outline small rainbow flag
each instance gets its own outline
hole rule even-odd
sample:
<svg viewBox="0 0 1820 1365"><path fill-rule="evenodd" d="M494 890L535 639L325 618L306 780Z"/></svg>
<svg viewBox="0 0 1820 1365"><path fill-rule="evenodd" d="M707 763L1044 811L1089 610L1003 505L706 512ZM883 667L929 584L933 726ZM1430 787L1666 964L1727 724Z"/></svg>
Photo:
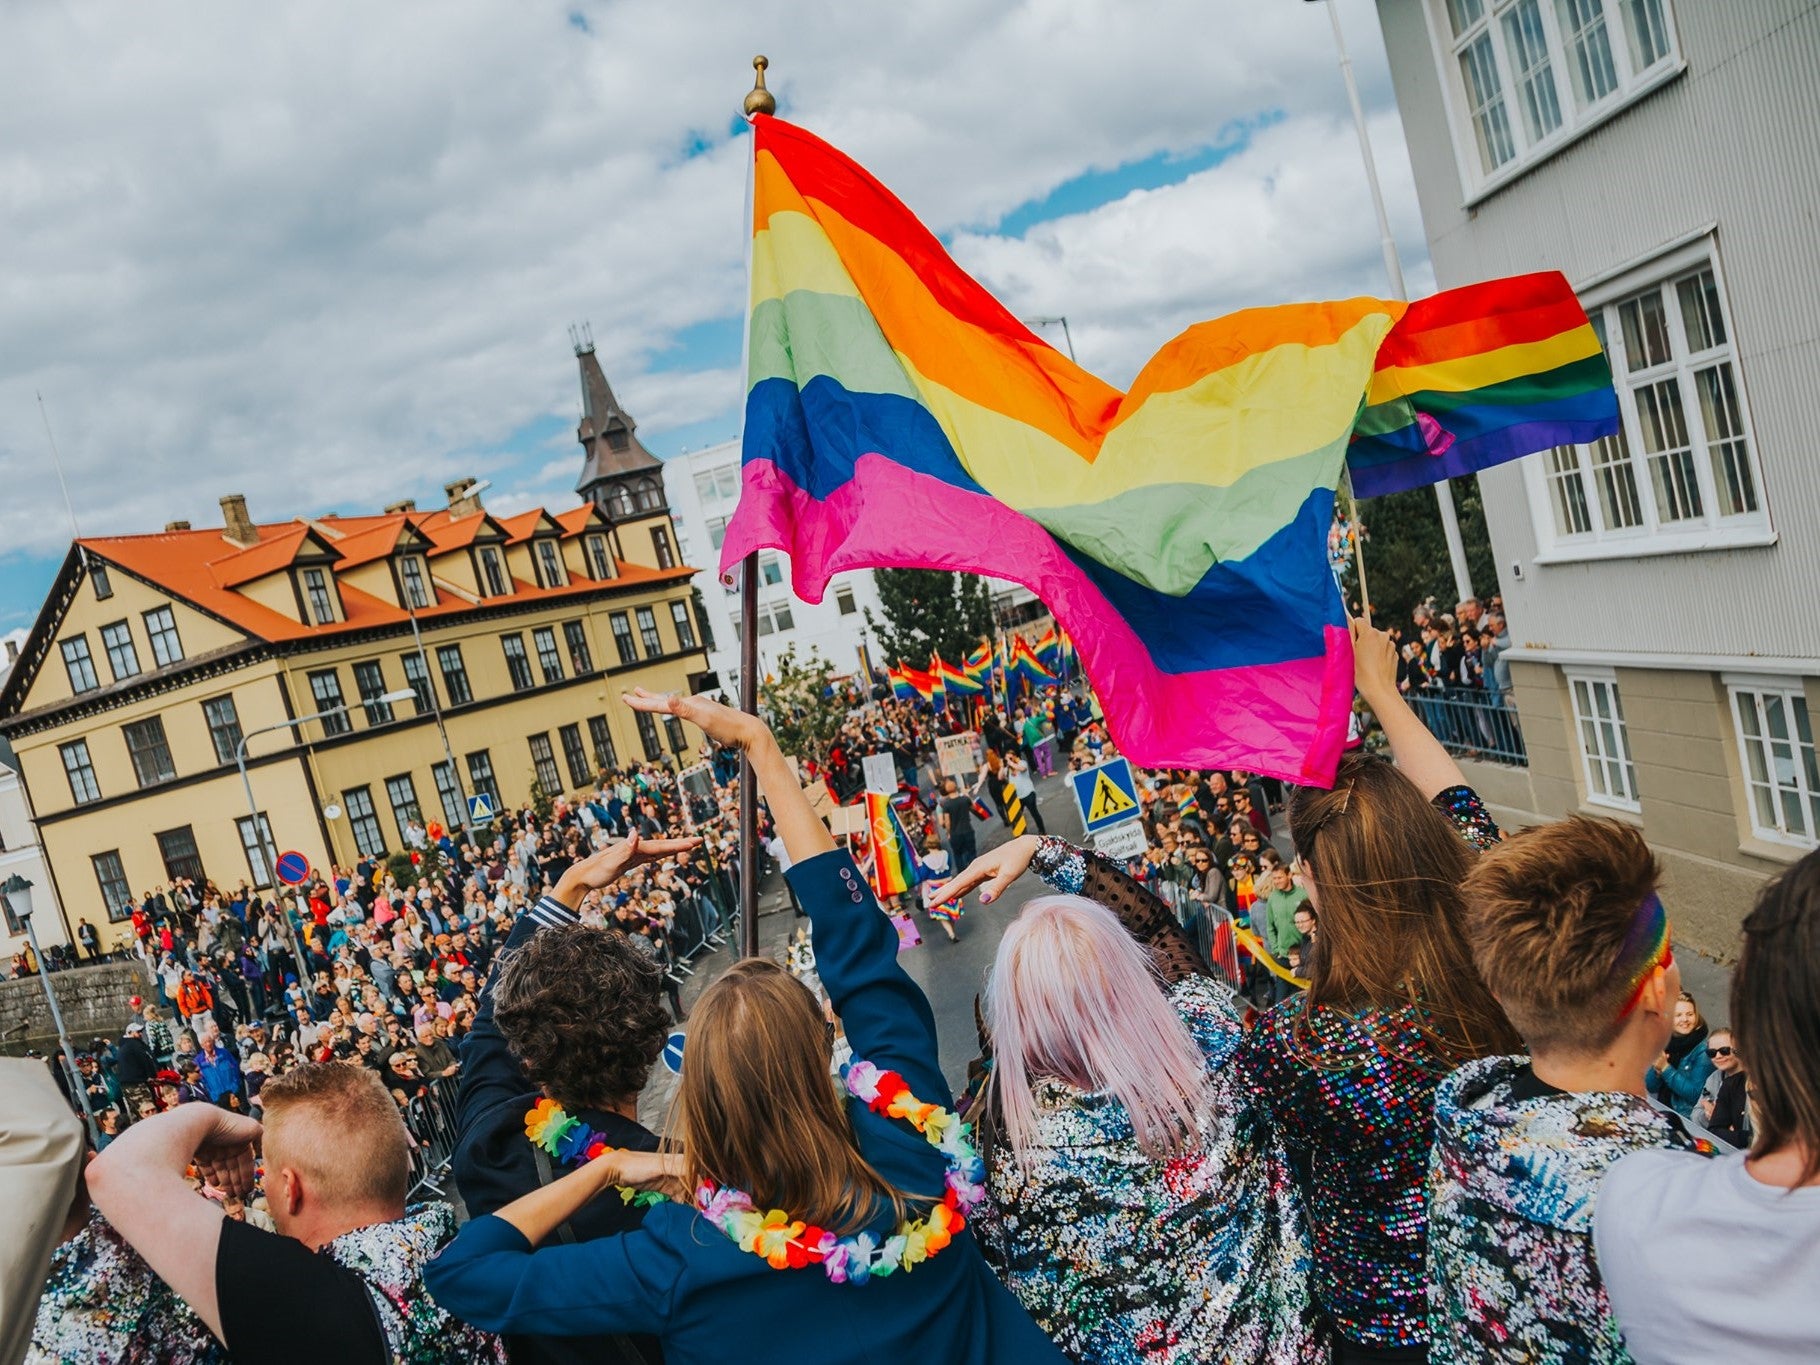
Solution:
<svg viewBox="0 0 1820 1365"><path fill-rule="evenodd" d="M904 892L917 884L921 876L921 865L912 852L908 838L888 795L867 791L865 798L869 837L873 854L872 873L873 888L881 899Z"/></svg>
<svg viewBox="0 0 1820 1365"><path fill-rule="evenodd" d="M935 681L932 675L899 663L894 680L894 689L899 678L910 690L909 695L899 691L898 696L916 695L925 701L931 700L935 690Z"/></svg>
<svg viewBox="0 0 1820 1365"><path fill-rule="evenodd" d="M818 603L834 573L875 566L923 567L1008 577L1035 592L1074 641L1122 753L1145 768L1242 768L1305 784L1331 783L1351 720L1352 662L1345 612L1325 555L1339 478L1350 463L1361 495L1416 486L1568 441L1585 442L1618 430L1615 400L1598 342L1565 279L1553 272L1476 285L1416 303L1366 298L1254 308L1193 326L1163 346L1122 393L1047 345L954 263L935 236L867 171L806 131L762 114L753 120L753 214L742 494L722 548L722 573L765 547L789 552L796 593Z"/></svg>
<svg viewBox="0 0 1820 1365"><path fill-rule="evenodd" d="M989 677L993 667L993 651L989 643L983 642L966 656L962 667L967 676L983 685Z"/></svg>
<svg viewBox="0 0 1820 1365"><path fill-rule="evenodd" d="M892 667L887 669L887 675L895 697L902 700L907 700L920 694L902 667Z"/></svg>
<svg viewBox="0 0 1820 1365"><path fill-rule="evenodd" d="M1014 673L1030 685L1033 691L1056 681L1056 674L1038 656L1030 645L1019 634L1014 640L1010 667Z"/></svg>
<svg viewBox="0 0 1820 1365"><path fill-rule="evenodd" d="M1040 635L1031 648L1038 660L1052 673L1059 672L1061 660L1061 646L1057 632L1052 625Z"/></svg>

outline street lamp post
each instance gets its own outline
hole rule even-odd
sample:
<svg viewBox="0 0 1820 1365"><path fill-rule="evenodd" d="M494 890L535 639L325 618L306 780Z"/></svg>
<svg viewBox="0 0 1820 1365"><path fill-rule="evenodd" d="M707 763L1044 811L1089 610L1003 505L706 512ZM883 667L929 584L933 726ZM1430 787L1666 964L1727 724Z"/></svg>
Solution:
<svg viewBox="0 0 1820 1365"><path fill-rule="evenodd" d="M64 1021L36 935L32 912L32 883L15 872L0 888L13 908L15 918L24 924L33 955L37 963L40 980L59 1043L71 1089L80 1105L90 1133L91 1142L98 1144L99 1131L95 1115L91 1107L74 1048L68 1035Z"/></svg>
<svg viewBox="0 0 1820 1365"><path fill-rule="evenodd" d="M347 713L350 707L344 704L255 730L242 735L236 748L236 760L255 835L263 849L275 901L279 903L285 935L289 943L301 985L308 963L294 925L284 910L276 868L278 853L268 823L261 818L251 785L246 762L250 739L266 733L297 728L307 723ZM373 700L390 705L416 698L414 690L407 688L386 693Z"/></svg>
<svg viewBox="0 0 1820 1365"><path fill-rule="evenodd" d="M455 761L434 683L431 677L414 606L407 605L407 612L433 717L441 739L451 779L459 796L462 824L469 845L478 848L479 844L468 808L466 793ZM413 689L409 695L416 701L416 694Z"/></svg>

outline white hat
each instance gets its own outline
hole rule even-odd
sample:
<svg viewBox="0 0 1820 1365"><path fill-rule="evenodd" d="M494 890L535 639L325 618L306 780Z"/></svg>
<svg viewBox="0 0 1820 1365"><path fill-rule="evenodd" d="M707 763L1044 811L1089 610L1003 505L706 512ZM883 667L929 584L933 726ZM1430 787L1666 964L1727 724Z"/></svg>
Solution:
<svg viewBox="0 0 1820 1365"><path fill-rule="evenodd" d="M125 1032L128 1034L140 1034L144 1032L144 1025L142 1021L134 1019L126 1027Z"/></svg>

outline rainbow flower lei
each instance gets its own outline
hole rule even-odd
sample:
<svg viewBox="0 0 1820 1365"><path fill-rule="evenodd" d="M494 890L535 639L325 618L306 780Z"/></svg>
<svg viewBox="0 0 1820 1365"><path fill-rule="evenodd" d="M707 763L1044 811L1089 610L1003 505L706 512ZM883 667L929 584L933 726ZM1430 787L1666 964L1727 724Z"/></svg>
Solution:
<svg viewBox="0 0 1820 1365"><path fill-rule="evenodd" d="M842 1070L846 1090L878 1114L908 1122L946 1158L943 1199L920 1218L903 1220L892 1234L882 1239L869 1232L843 1237L777 1210L761 1211L745 1191L704 1182L695 1193L697 1211L744 1251L761 1256L773 1269L796 1269L819 1264L833 1283L863 1285L870 1279L909 1270L948 1247L983 1198L984 1163L971 1141L971 1127L949 1110L917 1100L900 1074L855 1059ZM527 1116L527 1136L563 1163L585 1163L610 1150L596 1133L546 1097ZM622 1199L642 1206L664 1201L664 1195L619 1188Z"/></svg>
<svg viewBox="0 0 1820 1365"><path fill-rule="evenodd" d="M615 1148L610 1148L599 1134L583 1121L569 1114L553 1099L542 1097L526 1115L526 1136L536 1145L543 1148L555 1160L564 1164L584 1164ZM656 1191L642 1191L619 1185L617 1190L623 1202L633 1206L646 1207L665 1201L666 1196Z"/></svg>
<svg viewBox="0 0 1820 1365"><path fill-rule="evenodd" d="M877 1113L908 1122L947 1158L944 1198L919 1219L905 1219L891 1235L882 1239L866 1232L844 1238L775 1209L761 1213L746 1192L703 1183L696 1192L697 1209L743 1250L761 1256L775 1269L794 1269L819 1263L832 1283L860 1285L918 1265L949 1246L983 1196L984 1165L970 1139L970 1128L949 1110L917 1100L900 1074L855 1059L842 1070L847 1091Z"/></svg>

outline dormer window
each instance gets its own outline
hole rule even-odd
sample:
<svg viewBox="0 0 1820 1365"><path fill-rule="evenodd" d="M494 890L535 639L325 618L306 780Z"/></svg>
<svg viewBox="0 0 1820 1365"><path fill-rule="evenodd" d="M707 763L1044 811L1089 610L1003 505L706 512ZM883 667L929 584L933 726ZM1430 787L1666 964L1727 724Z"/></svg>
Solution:
<svg viewBox="0 0 1820 1365"><path fill-rule="evenodd" d="M419 556L407 555L401 560L400 571L406 605L413 609L423 609L431 605L424 562Z"/></svg>
<svg viewBox="0 0 1820 1365"><path fill-rule="evenodd" d="M482 546L479 552L485 595L497 597L508 595L508 590L503 566L498 549L491 546Z"/></svg>
<svg viewBox="0 0 1820 1365"><path fill-rule="evenodd" d="M593 577L598 580L607 580L613 577L612 563L607 553L606 538L597 534L586 537L585 544L587 557Z"/></svg>
<svg viewBox="0 0 1820 1365"><path fill-rule="evenodd" d="M304 568L301 575L309 616L308 623L320 626L332 623L338 619L336 609L334 591L330 585L328 572L319 568Z"/></svg>
<svg viewBox="0 0 1820 1365"><path fill-rule="evenodd" d="M629 434L624 427L615 426L608 429L605 435L609 450L615 452L624 452L629 446Z"/></svg>
<svg viewBox="0 0 1820 1365"><path fill-rule="evenodd" d="M631 491L622 485L616 485L609 494L609 512L616 517L629 517L634 513L635 508Z"/></svg>
<svg viewBox="0 0 1820 1365"><path fill-rule="evenodd" d="M541 586L548 588L562 586L567 582L555 540L545 538L535 542L536 555Z"/></svg>
<svg viewBox="0 0 1820 1365"><path fill-rule="evenodd" d="M636 505L638 510L645 511L662 510L665 505L660 486L655 481L641 480L636 491Z"/></svg>

